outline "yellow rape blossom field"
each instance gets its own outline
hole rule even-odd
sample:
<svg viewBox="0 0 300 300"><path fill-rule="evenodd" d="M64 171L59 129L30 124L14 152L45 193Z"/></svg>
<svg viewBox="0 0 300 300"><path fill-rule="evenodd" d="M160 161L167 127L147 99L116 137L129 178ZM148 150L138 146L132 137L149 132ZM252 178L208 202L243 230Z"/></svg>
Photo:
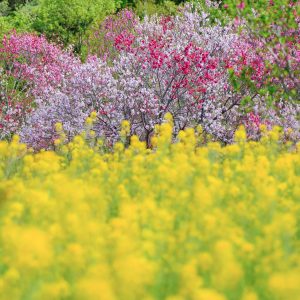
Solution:
<svg viewBox="0 0 300 300"><path fill-rule="evenodd" d="M129 148L118 142L111 153L102 151L101 144L94 144L78 135L70 144L56 140L57 151L44 151L34 153L14 137L11 143L0 141L0 300L46 300L67 299L90 300L254 300L300 300L300 145L280 144L278 140L280 133L279 127L265 133L259 142L246 141L244 128L240 128L235 135L236 144L222 146L214 141L202 146L201 128L195 132L191 129L180 132L175 142L171 142L172 126L170 120L156 129L156 135L152 138L153 149L146 149L145 144L132 137ZM123 129L125 136L129 125L124 123Z"/></svg>

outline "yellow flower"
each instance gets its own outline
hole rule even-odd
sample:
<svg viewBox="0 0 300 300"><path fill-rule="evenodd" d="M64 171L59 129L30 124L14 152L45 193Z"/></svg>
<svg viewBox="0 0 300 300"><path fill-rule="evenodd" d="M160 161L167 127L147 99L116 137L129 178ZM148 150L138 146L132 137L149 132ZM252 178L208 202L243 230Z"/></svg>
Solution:
<svg viewBox="0 0 300 300"><path fill-rule="evenodd" d="M55 139L54 141L54 145L57 146L59 146L61 144L61 140L59 139Z"/></svg>
<svg viewBox="0 0 300 300"><path fill-rule="evenodd" d="M92 125L94 121L91 117L88 117L85 122L86 125L88 126L92 126Z"/></svg>
<svg viewBox="0 0 300 300"><path fill-rule="evenodd" d="M82 300L80 299L91 300L97 300L102 299L109 300L113 300L117 299L110 283L100 278L87 277L80 280L78 284L76 285L75 290L75 299Z"/></svg>
<svg viewBox="0 0 300 300"><path fill-rule="evenodd" d="M226 300L227 298L223 295L216 291L211 289L201 289L197 291L196 292L196 297L195 297L192 299L198 300L202 299L209 300Z"/></svg>
<svg viewBox="0 0 300 300"><path fill-rule="evenodd" d="M182 130L175 138L171 116L166 116L166 122L156 126L151 149L146 149L145 143L133 135L127 148L130 125L128 121L122 122L124 137L108 152L105 140L88 142L92 135L91 126L68 143L63 132L59 132L60 145L56 151L45 150L38 152L31 151L15 137L11 142L0 142L0 299L118 299L153 299L226 300L237 298L243 300L258 300L261 295L280 300L300 300L299 239L299 178L300 156L295 147L276 142L281 130L277 128L265 133L261 141L247 142L244 127L238 130L236 136L237 143L227 146L212 141L203 143L205 137L191 129ZM91 114L90 119L94 122L95 115Z"/></svg>
<svg viewBox="0 0 300 300"><path fill-rule="evenodd" d="M173 122L173 117L171 113L169 112L167 112L164 117L165 121L168 123L172 124Z"/></svg>
<svg viewBox="0 0 300 300"><path fill-rule="evenodd" d="M235 141L238 142L245 142L247 137L246 131L244 126L241 125L237 130L235 133Z"/></svg>
<svg viewBox="0 0 300 300"><path fill-rule="evenodd" d="M96 134L94 130L90 130L89 133L90 137L93 138L94 138Z"/></svg>
<svg viewBox="0 0 300 300"><path fill-rule="evenodd" d="M90 116L92 120L95 120L97 118L97 114L94 110L93 112L91 112Z"/></svg>
<svg viewBox="0 0 300 300"><path fill-rule="evenodd" d="M7 255L3 258L5 262L17 268L39 269L48 267L52 263L53 255L51 243L47 234L39 229L27 227L23 228L15 226L8 226L3 229L3 239L5 244L5 248L11 249L11 252L7 252Z"/></svg>
<svg viewBox="0 0 300 300"><path fill-rule="evenodd" d="M55 124L55 129L57 132L61 132L63 129L62 123L59 122Z"/></svg>
<svg viewBox="0 0 300 300"><path fill-rule="evenodd" d="M40 288L35 295L33 299L50 299L57 300L68 297L70 294L70 289L68 283L64 280L59 280L59 281L43 284L42 284Z"/></svg>
<svg viewBox="0 0 300 300"><path fill-rule="evenodd" d="M124 131L129 132L130 130L130 122L128 120L124 120L121 122L121 126Z"/></svg>
<svg viewBox="0 0 300 300"><path fill-rule="evenodd" d="M300 280L300 272L298 271L288 271L290 272L282 273L276 273L272 275L269 281L269 285L270 291L273 295L285 300L292 299L299 300L300 298L300 288L299 284Z"/></svg>

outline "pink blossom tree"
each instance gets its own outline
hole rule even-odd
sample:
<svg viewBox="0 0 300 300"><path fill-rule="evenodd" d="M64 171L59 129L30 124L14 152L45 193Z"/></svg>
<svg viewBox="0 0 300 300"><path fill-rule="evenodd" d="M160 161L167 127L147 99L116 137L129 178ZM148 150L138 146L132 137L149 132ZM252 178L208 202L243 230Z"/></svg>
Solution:
<svg viewBox="0 0 300 300"><path fill-rule="evenodd" d="M218 139L225 141L230 141L240 120L237 108L246 90L241 93L233 93L228 80L227 63L228 56L233 55L230 45L236 42L238 38L231 25L224 27L219 24L211 26L209 22L209 15L198 10L192 11L191 5L186 5L180 15L173 17L146 17L143 22L137 23L134 31L129 32L125 30L115 37L115 48L119 53L112 62L113 73L117 79L117 89L118 97L113 101L114 109L102 110L97 129L101 129L111 118L110 111L119 112L121 119L128 119L132 126L132 133L137 134L149 144L151 135L155 124L161 123L166 112L172 113L175 125L175 133L187 126L202 125L207 132L211 133Z"/></svg>
<svg viewBox="0 0 300 300"><path fill-rule="evenodd" d="M84 128L84 124L86 119L92 111L96 111L100 112L102 105L108 101L108 97L114 98L115 82L110 69L104 62L92 56L87 62L83 64L73 65L72 72L72 76L66 76L62 78L59 86L55 87L49 87L37 96L35 100L37 107L32 113L28 115L26 122L20 132L22 140L36 148L51 148L56 137L55 124L58 122L62 123L66 138L70 140L75 135L80 133ZM121 120L115 117L110 124L106 124L108 129ZM105 131L102 136L107 132Z"/></svg>
<svg viewBox="0 0 300 300"><path fill-rule="evenodd" d="M63 51L57 46L50 43L43 37L39 37L32 34L17 34L13 32L9 37L5 36L1 44L0 51L0 59L1 63L0 70L0 83L1 87L0 102L0 120L1 138L8 137L18 132L25 122L27 117L37 104L35 98L46 93L48 89L59 87L63 78L70 75L73 66L80 63L70 52Z"/></svg>

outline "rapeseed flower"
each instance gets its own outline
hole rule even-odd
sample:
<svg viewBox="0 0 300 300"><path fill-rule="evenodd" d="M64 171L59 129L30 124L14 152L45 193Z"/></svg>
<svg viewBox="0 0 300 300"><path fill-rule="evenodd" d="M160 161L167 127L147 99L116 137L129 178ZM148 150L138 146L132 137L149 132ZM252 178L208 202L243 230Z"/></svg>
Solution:
<svg viewBox="0 0 300 300"><path fill-rule="evenodd" d="M69 144L65 139L56 151L32 152L19 142L18 137L14 137L11 143L0 142L0 227L0 299L84 299L125 300L129 299L206 300L299 300L299 238L300 156L297 148L277 141L281 131L277 129L271 133L264 129L262 141L247 142L243 127L236 133L236 143L226 147L213 141L203 146L201 130L184 129L174 140L171 116L167 116L166 122L156 127L150 150L135 136L115 144L113 152L105 152L101 141L91 145L84 135L76 136ZM129 122L122 125L126 138L130 128ZM92 122L96 117L91 115Z"/></svg>

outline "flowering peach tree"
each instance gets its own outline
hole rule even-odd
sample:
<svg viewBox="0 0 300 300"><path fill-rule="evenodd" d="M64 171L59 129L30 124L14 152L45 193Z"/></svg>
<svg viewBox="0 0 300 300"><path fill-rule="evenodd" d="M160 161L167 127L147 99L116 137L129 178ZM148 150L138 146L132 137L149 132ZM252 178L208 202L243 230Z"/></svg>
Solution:
<svg viewBox="0 0 300 300"><path fill-rule="evenodd" d="M299 104L282 96L277 99L275 105L269 105L270 92L263 93L262 90L272 77L275 84L279 83L265 63L265 59L257 49L261 45L259 40L254 38L245 30L240 33L234 21L224 25L212 18L207 10L187 4L176 16L158 16L146 17L141 21L130 11L122 11L114 17L110 17L92 34L93 39L90 43L90 53L86 61L82 62L68 50L63 50L58 46L50 43L43 37L28 34L18 35L14 33L4 39L0 47L1 63L0 81L1 89L0 123L1 138L8 137L17 132L23 141L37 149L52 147L57 135L54 124L61 122L68 140L85 129L85 120L93 111L96 116L93 127L96 137L105 139L110 146L120 138L121 120L127 120L131 123L130 135L136 134L150 146L155 124L162 124L165 113L171 113L174 121L174 137L181 130L189 126L195 127L201 125L204 132L225 143L232 142L235 130L241 124L245 124L249 138L256 139L260 137L260 128L262 124L268 126L281 125L288 136L299 140ZM292 86L288 78L284 78L285 84Z"/></svg>

